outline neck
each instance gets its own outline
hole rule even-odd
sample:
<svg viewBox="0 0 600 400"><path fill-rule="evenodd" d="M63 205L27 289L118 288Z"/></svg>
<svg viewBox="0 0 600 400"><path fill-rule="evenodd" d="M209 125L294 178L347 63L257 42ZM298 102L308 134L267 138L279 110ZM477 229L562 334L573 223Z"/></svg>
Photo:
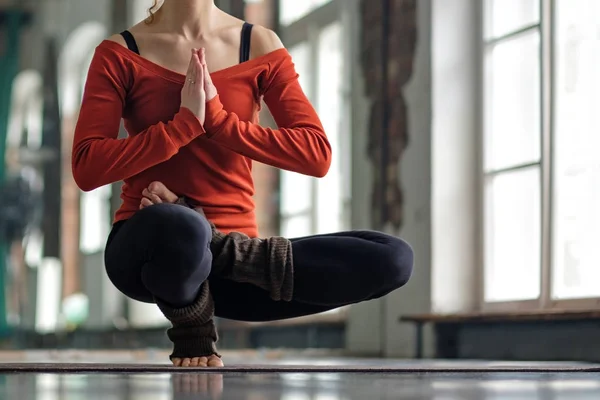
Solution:
<svg viewBox="0 0 600 400"><path fill-rule="evenodd" d="M215 5L213 0L166 0L161 8L161 18L167 29L173 32L177 32L187 37L191 37L196 38L210 31L215 20L216 11L219 11Z"/></svg>

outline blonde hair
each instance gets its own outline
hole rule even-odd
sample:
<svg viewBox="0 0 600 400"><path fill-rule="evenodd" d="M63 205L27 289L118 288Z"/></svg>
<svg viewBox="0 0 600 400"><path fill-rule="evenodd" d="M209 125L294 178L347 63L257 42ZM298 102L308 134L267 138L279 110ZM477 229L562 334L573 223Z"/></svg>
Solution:
<svg viewBox="0 0 600 400"><path fill-rule="evenodd" d="M146 24L150 24L154 21L156 13L159 9L159 0L153 0L153 4L148 10L149 15L146 19L145 22Z"/></svg>

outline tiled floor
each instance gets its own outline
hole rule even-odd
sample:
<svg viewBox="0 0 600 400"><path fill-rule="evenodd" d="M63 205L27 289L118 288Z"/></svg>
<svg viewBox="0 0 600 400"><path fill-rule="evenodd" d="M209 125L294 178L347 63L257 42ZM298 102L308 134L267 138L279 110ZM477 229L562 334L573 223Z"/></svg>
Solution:
<svg viewBox="0 0 600 400"><path fill-rule="evenodd" d="M238 359L233 354L229 358L229 364L250 366L254 364L288 367L313 364L321 368L330 366L334 372L247 372L231 371L222 373L194 371L183 372L113 373L82 373L54 374L34 372L0 374L0 400L166 400L170 399L295 400L367 400L390 399L433 400L497 400L510 399L595 400L600 398L600 372L557 372L560 368L574 369L585 365L558 363L504 363L386 360L280 358L264 355L238 354ZM19 357L0 354L0 363L12 362L27 363L36 366L35 361L56 363L73 361L74 352L54 353L32 353ZM131 359L122 354L120 358L114 354L113 362L129 365L142 361L148 366L160 365L139 354ZM397 372L358 373L350 370L363 365L397 368ZM517 370L529 367L540 370L546 368L556 372L489 372L488 368L500 369L509 367ZM103 359L99 354L87 355L87 361L97 363L109 363L108 352ZM456 372L467 367L472 372ZM411 368L420 372L410 372Z"/></svg>

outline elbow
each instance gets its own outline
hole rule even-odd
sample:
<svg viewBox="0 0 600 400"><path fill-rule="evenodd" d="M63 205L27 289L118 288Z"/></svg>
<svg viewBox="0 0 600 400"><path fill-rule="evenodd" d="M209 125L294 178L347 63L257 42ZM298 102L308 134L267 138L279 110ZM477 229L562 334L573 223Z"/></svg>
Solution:
<svg viewBox="0 0 600 400"><path fill-rule="evenodd" d="M330 169L332 160L332 155L330 146L326 146L324 150L318 157L316 162L311 163L311 167L308 173L311 177L321 178L325 177L328 173Z"/></svg>
<svg viewBox="0 0 600 400"><path fill-rule="evenodd" d="M75 182L80 189L85 192L89 192L94 190L99 187L91 178L90 180L90 174L85 173L78 169L73 168L73 177Z"/></svg>
<svg viewBox="0 0 600 400"><path fill-rule="evenodd" d="M89 171L85 166L83 162L77 156L77 154L73 154L72 170L72 174L75 182L80 189L85 192L89 192L94 190L101 186L97 181L97 176Z"/></svg>
<svg viewBox="0 0 600 400"><path fill-rule="evenodd" d="M312 169L309 173L310 176L317 178L322 178L326 176L329 171L330 167L330 162L324 163L326 162L321 162L323 163L317 163Z"/></svg>

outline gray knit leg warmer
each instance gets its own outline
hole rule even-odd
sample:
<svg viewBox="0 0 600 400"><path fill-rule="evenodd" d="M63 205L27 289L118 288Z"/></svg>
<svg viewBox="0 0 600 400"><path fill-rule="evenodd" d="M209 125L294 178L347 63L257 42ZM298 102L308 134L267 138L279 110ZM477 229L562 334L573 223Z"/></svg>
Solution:
<svg viewBox="0 0 600 400"><path fill-rule="evenodd" d="M173 308L157 299L157 304L164 315L174 326L167 331L168 338L173 342L174 347L170 358L189 358L216 355L220 357L216 348L216 343L218 340L218 336L214 322L214 305L208 282L207 280L202 285L197 298L192 304L183 308Z"/></svg>
<svg viewBox="0 0 600 400"><path fill-rule="evenodd" d="M293 296L294 280L293 260L291 243L288 239L281 237L273 237L265 239L251 238L241 233L235 232L224 234L220 232L211 224L213 234L210 248L213 255L213 262L211 276L232 280L236 282L252 284L268 292L274 301L291 301Z"/></svg>

